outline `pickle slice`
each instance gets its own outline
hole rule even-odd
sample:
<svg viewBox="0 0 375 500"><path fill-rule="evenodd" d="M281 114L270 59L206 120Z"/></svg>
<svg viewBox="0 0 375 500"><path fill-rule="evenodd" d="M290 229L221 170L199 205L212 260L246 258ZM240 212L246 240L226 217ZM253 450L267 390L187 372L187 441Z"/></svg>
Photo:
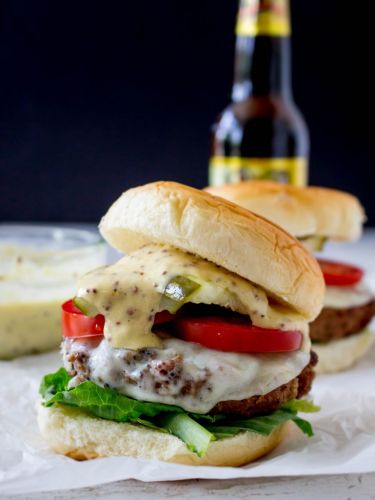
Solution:
<svg viewBox="0 0 375 500"><path fill-rule="evenodd" d="M201 285L188 278L184 276L176 276L169 281L165 288L163 293L163 297L161 303L161 308L167 310L172 313L176 312Z"/></svg>
<svg viewBox="0 0 375 500"><path fill-rule="evenodd" d="M315 235L317 236L309 236L301 238L299 238L299 241L311 252L318 252L322 250L323 250L327 238L323 236L319 236Z"/></svg>
<svg viewBox="0 0 375 500"><path fill-rule="evenodd" d="M91 316L96 316L98 313L98 311L95 306L94 306L84 298L75 296L72 301L75 306L86 316L93 317Z"/></svg>
<svg viewBox="0 0 375 500"><path fill-rule="evenodd" d="M176 276L167 284L163 293L167 297L174 301L185 302L186 298L196 291L200 286L199 284L183 276Z"/></svg>

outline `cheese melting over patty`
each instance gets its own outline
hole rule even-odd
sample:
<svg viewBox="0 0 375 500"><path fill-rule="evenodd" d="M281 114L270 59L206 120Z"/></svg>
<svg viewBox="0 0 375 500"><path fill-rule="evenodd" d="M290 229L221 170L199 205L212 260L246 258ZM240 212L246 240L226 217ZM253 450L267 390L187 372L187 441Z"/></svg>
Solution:
<svg viewBox="0 0 375 500"><path fill-rule="evenodd" d="M138 351L112 348L104 338L98 345L91 340L66 338L62 345L64 366L73 376L69 384L72 388L88 379L102 387L109 387L121 393L141 401L157 402L180 406L187 411L206 413L222 400L242 400L257 395L263 395L268 393L297 377L309 362L310 353L298 351L287 353L245 354L219 351L205 348L197 344L172 338L162 340L162 348L146 348Z"/></svg>
<svg viewBox="0 0 375 500"><path fill-rule="evenodd" d="M374 293L366 283L361 282L353 286L327 286L324 302L324 307L340 309L345 309L362 306L372 301L374 297Z"/></svg>

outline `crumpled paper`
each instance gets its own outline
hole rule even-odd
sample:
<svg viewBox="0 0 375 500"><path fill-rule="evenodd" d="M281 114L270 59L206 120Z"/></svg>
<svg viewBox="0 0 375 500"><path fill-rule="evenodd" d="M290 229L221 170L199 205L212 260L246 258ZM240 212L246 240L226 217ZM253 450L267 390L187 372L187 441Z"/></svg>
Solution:
<svg viewBox="0 0 375 500"><path fill-rule="evenodd" d="M59 353L33 356L12 362L0 362L0 494L20 493L68 489L95 485L130 478L146 481L176 480L197 478L216 479L256 477L312 475L375 472L375 369L375 347L353 370L335 375L323 375L316 379L312 394L315 402L323 408L319 413L306 416L313 423L315 437L308 439L295 428L285 442L265 458L242 468L195 467L118 457L79 462L50 452L39 435L36 420L37 391L42 375L56 369L61 365Z"/></svg>
<svg viewBox="0 0 375 500"><path fill-rule="evenodd" d="M36 408L38 400L38 386L43 375L57 369L61 364L60 353L52 353L0 363L0 494L10 494L69 489L96 485L126 479L135 479L143 481L161 481L199 478L217 479L315 475L375 472L375 347L351 370L339 374L318 376L315 381L312 394L315 403L322 407L320 413L305 415L313 424L315 437L308 439L296 428L292 430L289 438L265 458L241 468L224 467L197 467L120 457L116 457L80 462L50 452L38 432L36 420Z"/></svg>

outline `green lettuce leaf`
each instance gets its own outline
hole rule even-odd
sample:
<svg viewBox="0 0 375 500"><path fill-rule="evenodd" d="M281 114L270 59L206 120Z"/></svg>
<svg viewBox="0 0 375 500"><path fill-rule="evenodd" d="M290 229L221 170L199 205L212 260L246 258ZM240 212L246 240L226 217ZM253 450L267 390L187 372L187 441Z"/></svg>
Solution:
<svg viewBox="0 0 375 500"><path fill-rule="evenodd" d="M60 368L58 371L52 374L45 375L42 380L41 384L39 388L39 392L43 398L45 402L47 402L57 394L65 390L66 389L71 378L67 372L64 368Z"/></svg>
<svg viewBox="0 0 375 500"><path fill-rule="evenodd" d="M308 437L312 437L314 434L311 424L311 423L299 417L296 416L292 418L292 421L299 427L301 431L307 435Z"/></svg>
<svg viewBox="0 0 375 500"><path fill-rule="evenodd" d="M206 428L197 422L186 413L180 413L176 414L168 414L165 416L161 417L161 421L163 428L172 434L180 438L186 445L188 449L196 453L199 457L203 457L205 454L211 441L216 439L214 435Z"/></svg>
<svg viewBox="0 0 375 500"><path fill-rule="evenodd" d="M266 436L270 435L275 428L288 421L293 419L294 415L291 412L280 409L275 411L269 415L253 417L248 419L238 420L233 419L226 426L226 423L217 426L213 425L208 425L205 427L215 435L222 435L229 432L233 435L246 431L249 431Z"/></svg>
<svg viewBox="0 0 375 500"><path fill-rule="evenodd" d="M188 448L199 456L203 457L211 441L231 437L243 432L253 432L267 437L278 426L290 420L294 422L308 437L313 435L311 424L296 415L299 411L307 413L319 411L318 407L306 400L290 400L277 410L267 415L254 417L247 419L240 419L225 415L205 415L187 412L179 407L160 403L142 402L121 394L111 388L103 388L90 381L86 381L73 388L68 388L68 384L71 378L64 368L60 368L57 372L45 376L41 383L39 391L43 399L43 404L48 407L57 403L80 408L84 411L101 418L118 422L128 422L163 432L167 432L180 438Z"/></svg>
<svg viewBox="0 0 375 500"><path fill-rule="evenodd" d="M282 407L285 410L289 410L289 411L297 413L298 411L304 413L312 413L320 411L320 407L313 404L311 401L307 400L293 399L283 404Z"/></svg>
<svg viewBox="0 0 375 500"><path fill-rule="evenodd" d="M45 405L50 406L56 403L61 403L71 406L79 407L88 411L93 414L102 418L119 422L132 421L136 421L140 416L153 417L163 412L176 412L174 413L184 412L184 410L176 406L159 403L142 402L123 395L112 389L100 387L90 381L86 381L71 389L60 390L54 394L49 391L45 400Z"/></svg>

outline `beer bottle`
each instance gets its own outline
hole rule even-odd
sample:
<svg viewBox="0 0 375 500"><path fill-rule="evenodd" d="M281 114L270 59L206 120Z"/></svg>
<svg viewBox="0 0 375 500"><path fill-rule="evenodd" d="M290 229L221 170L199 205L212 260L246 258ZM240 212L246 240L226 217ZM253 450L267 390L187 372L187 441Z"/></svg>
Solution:
<svg viewBox="0 0 375 500"><path fill-rule="evenodd" d="M301 186L307 183L307 163L309 143L307 129L303 118L293 101L291 85L290 48L290 20L288 0L240 0L236 31L236 46L234 80L231 103L221 114L213 128L211 140L211 155L209 167L209 184L214 185L256 178L269 179Z"/></svg>

